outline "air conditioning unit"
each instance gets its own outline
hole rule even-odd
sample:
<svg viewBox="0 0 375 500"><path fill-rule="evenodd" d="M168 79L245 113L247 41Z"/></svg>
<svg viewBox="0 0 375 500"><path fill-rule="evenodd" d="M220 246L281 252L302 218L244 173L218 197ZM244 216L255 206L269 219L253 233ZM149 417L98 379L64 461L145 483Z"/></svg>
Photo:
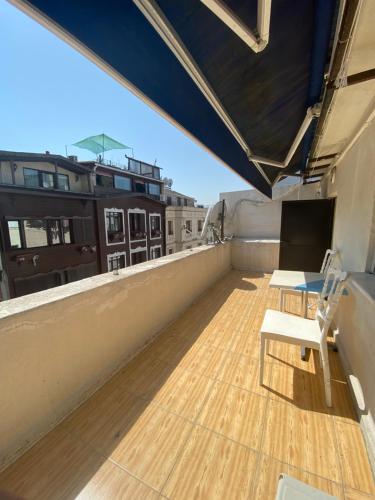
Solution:
<svg viewBox="0 0 375 500"><path fill-rule="evenodd" d="M68 159L74 162L78 162L78 157L75 155L71 155L67 157L69 158Z"/></svg>

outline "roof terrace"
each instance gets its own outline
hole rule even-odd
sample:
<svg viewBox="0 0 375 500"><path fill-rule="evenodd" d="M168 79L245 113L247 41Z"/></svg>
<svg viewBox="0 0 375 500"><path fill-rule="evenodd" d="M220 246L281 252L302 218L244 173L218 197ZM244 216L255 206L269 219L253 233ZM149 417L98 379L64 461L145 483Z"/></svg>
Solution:
<svg viewBox="0 0 375 500"><path fill-rule="evenodd" d="M117 277L110 274L82 281L71 297L74 284L59 288L66 296L51 298L49 305L42 305L46 292L37 293L31 310L13 316L13 336L26 329L32 334L35 324L44 316L33 347L48 338L51 361L39 359L39 373L51 376L44 387L32 388L32 381L25 380L25 385L35 392L27 404L34 409L27 414L32 419L36 417L35 405L53 407L49 425L64 413L58 403L64 385L70 386L69 405L78 406L88 393L87 375L97 361L106 364L108 351L114 358L115 334L109 315L124 325L117 339L124 355L130 337L139 341L140 332L146 328L145 319L139 318L137 331L137 312L134 306L141 296L154 298L144 316L158 310L163 300L167 311L171 293L176 295L181 280L186 280L186 296L174 300L174 305L181 313L159 331L155 337L98 390L49 433L0 475L0 488L29 499L58 498L131 498L274 499L279 473L285 472L342 499L367 499L375 494L375 487L364 443L338 353L329 352L332 375L333 408L325 406L323 379L318 357L312 354L307 362L301 361L298 347L273 342L266 363L266 387L259 386L259 329L266 308L277 308L278 292L268 287L270 275L229 270L228 259L230 244L217 247L204 247L125 270ZM300 307L297 296L288 295L286 310L298 314ZM64 320L56 319L53 332L49 320L62 305L65 311ZM154 314L152 319L155 329L167 319ZM18 414L15 424L25 433L25 420ZM85 332L80 331L79 316L90 322ZM60 345L60 366L56 370L55 346ZM203 280L196 286L194 278L204 269ZM88 288L101 281L93 296ZM22 351L18 362L25 376ZM161 288L158 298L153 295L153 286ZM130 305L123 301L131 289ZM88 317L88 313L94 315L95 327ZM19 411L25 411L25 402L21 401ZM60 338L62 324L65 329L64 338ZM107 352L97 353L99 344ZM192 300L188 307L181 300ZM94 373L95 380L104 374Z"/></svg>

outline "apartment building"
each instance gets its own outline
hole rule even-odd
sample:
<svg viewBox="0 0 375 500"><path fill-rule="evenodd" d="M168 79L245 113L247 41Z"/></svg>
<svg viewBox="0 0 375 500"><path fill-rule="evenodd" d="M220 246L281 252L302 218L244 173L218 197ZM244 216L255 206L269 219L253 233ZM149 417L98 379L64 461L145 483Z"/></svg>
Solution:
<svg viewBox="0 0 375 500"><path fill-rule="evenodd" d="M127 194L129 195L104 197L96 201L98 228L98 235L100 250L100 266L103 272L107 272L158 258L165 255L165 234L163 230L165 223L165 204L145 196L140 196L135 193Z"/></svg>
<svg viewBox="0 0 375 500"><path fill-rule="evenodd" d="M193 248L207 243L207 240L201 238L201 234L207 211L207 209L201 206L195 206L195 199L167 188L166 187L164 195L167 204L166 213L166 254L172 254L184 250Z"/></svg>
<svg viewBox="0 0 375 500"><path fill-rule="evenodd" d="M74 281L165 255L165 237L164 230L165 204L159 200L163 182L156 178L159 169L151 168L152 181L145 175L129 172L124 175L114 167L77 161L73 158L66 158L59 155L0 151L0 300L5 300L61 285ZM139 191L139 185L144 186L145 194Z"/></svg>

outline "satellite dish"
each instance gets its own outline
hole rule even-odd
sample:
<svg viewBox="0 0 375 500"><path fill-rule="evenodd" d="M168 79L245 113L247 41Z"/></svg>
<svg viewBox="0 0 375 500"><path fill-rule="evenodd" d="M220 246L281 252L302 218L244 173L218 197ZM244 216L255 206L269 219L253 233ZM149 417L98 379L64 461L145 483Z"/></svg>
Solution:
<svg viewBox="0 0 375 500"><path fill-rule="evenodd" d="M171 178L164 177L163 180L164 183L170 190L173 184L173 179Z"/></svg>

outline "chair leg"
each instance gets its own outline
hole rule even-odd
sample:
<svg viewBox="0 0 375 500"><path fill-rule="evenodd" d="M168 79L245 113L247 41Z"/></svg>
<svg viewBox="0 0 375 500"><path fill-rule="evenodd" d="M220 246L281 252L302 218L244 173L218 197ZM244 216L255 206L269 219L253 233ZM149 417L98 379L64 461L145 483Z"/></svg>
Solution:
<svg viewBox="0 0 375 500"><path fill-rule="evenodd" d="M325 342L321 344L320 349L320 353L322 361L323 367L324 382L326 403L328 407L332 407L331 385L330 372L328 355L328 351L326 342Z"/></svg>
<svg viewBox="0 0 375 500"><path fill-rule="evenodd" d="M264 363L265 345L266 339L262 334L261 332L260 351L260 366L259 381L260 385L263 385L263 379Z"/></svg>
<svg viewBox="0 0 375 500"><path fill-rule="evenodd" d="M279 310L282 311L283 311L283 296L284 298L283 290L284 289L280 288L279 293Z"/></svg>
<svg viewBox="0 0 375 500"><path fill-rule="evenodd" d="M307 308L306 304L307 298L307 292L302 291L301 294L301 308L300 313L301 317L307 317Z"/></svg>

